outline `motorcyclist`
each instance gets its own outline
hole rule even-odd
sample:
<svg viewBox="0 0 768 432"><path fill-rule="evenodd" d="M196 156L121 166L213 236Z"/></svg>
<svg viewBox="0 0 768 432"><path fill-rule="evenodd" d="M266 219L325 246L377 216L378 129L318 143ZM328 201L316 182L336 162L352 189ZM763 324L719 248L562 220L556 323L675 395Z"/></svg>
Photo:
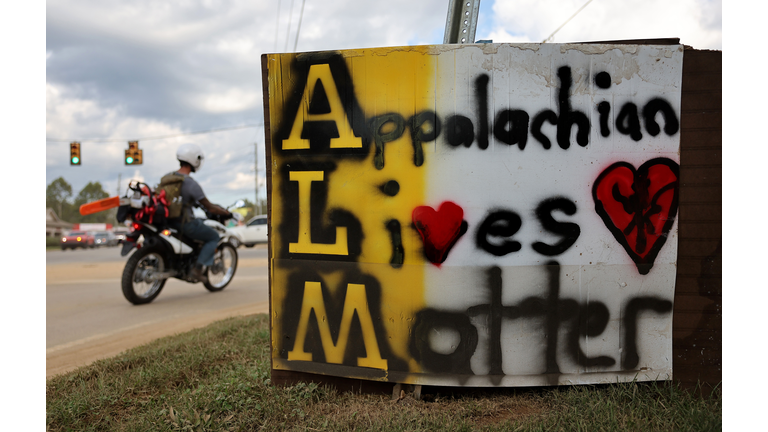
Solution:
<svg viewBox="0 0 768 432"><path fill-rule="evenodd" d="M179 147L176 154L181 167L175 172L184 176L184 180L181 187L181 193L183 206L182 217L169 219L169 226L177 230L187 237L205 242L201 249L195 265L192 271L193 276L199 280L206 280L207 268L213 264L214 253L220 237L216 231L203 223L203 219L194 218L193 206L199 203L208 213L233 217L232 213L225 209L210 202L206 197L201 187L190 175L202 167L204 160L204 155L200 147L195 144L188 143Z"/></svg>

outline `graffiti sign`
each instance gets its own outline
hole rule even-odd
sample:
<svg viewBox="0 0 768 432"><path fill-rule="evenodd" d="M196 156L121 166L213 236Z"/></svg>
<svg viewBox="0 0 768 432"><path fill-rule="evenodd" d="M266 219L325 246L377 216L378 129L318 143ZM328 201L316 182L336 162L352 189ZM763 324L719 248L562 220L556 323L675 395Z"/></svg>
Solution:
<svg viewBox="0 0 768 432"><path fill-rule="evenodd" d="M489 44L385 48L263 56L269 129L272 352L274 369L414 384L482 386L522 386L666 379L672 374L672 304L676 271L682 46L527 44Z"/></svg>

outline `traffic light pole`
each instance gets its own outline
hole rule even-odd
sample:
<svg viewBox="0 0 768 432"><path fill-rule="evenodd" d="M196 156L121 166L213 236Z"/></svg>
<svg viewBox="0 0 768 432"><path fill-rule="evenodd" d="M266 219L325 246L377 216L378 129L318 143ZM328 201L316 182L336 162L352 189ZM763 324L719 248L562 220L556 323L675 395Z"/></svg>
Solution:
<svg viewBox="0 0 768 432"><path fill-rule="evenodd" d="M255 188L256 192L255 199L255 210L254 215L259 215L263 214L261 209L262 209L261 201L259 195L260 189L258 160L258 141L255 144L255 169L254 167L255 175Z"/></svg>

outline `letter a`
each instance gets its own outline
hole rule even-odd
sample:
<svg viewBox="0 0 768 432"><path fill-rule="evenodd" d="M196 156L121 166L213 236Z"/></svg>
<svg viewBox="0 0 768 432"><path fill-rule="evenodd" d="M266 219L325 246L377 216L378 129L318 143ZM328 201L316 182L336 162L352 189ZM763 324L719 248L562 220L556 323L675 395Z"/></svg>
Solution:
<svg viewBox="0 0 768 432"><path fill-rule="evenodd" d="M302 134L305 122L322 121L331 121L335 123L339 137L330 139L330 148L362 148L362 139L354 135L335 82L329 64L316 64L310 66L300 106L294 120L289 137L282 141L282 150L297 150L310 148L310 140L302 138ZM331 111L325 113L315 114L309 113L309 107L315 92L318 82L323 84Z"/></svg>
<svg viewBox="0 0 768 432"><path fill-rule="evenodd" d="M304 351L304 347L311 310L314 310L325 358L328 363L341 364L348 344L352 320L356 311L361 327L367 357L358 357L357 366L387 370L387 360L381 358L377 340L366 296L365 284L348 284L339 332L338 340L334 344L328 321L320 282L305 281L301 312L293 349L288 354L288 361L312 361L312 354Z"/></svg>

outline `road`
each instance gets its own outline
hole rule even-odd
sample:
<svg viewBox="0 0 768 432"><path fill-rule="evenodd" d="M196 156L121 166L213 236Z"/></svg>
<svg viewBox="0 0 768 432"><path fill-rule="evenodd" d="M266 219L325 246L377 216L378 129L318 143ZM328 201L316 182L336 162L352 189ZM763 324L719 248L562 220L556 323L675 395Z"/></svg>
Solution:
<svg viewBox="0 0 768 432"><path fill-rule="evenodd" d="M169 280L158 297L149 305L133 306L122 296L120 280L127 257L120 257L120 248L63 251L55 250L46 252L46 360L47 377L66 372L100 359L110 357L158 338L198 328L228 317L268 312L268 270L266 245L258 245L253 248L238 248L239 264L233 280L222 292L209 293L202 284L191 284L174 279Z"/></svg>

